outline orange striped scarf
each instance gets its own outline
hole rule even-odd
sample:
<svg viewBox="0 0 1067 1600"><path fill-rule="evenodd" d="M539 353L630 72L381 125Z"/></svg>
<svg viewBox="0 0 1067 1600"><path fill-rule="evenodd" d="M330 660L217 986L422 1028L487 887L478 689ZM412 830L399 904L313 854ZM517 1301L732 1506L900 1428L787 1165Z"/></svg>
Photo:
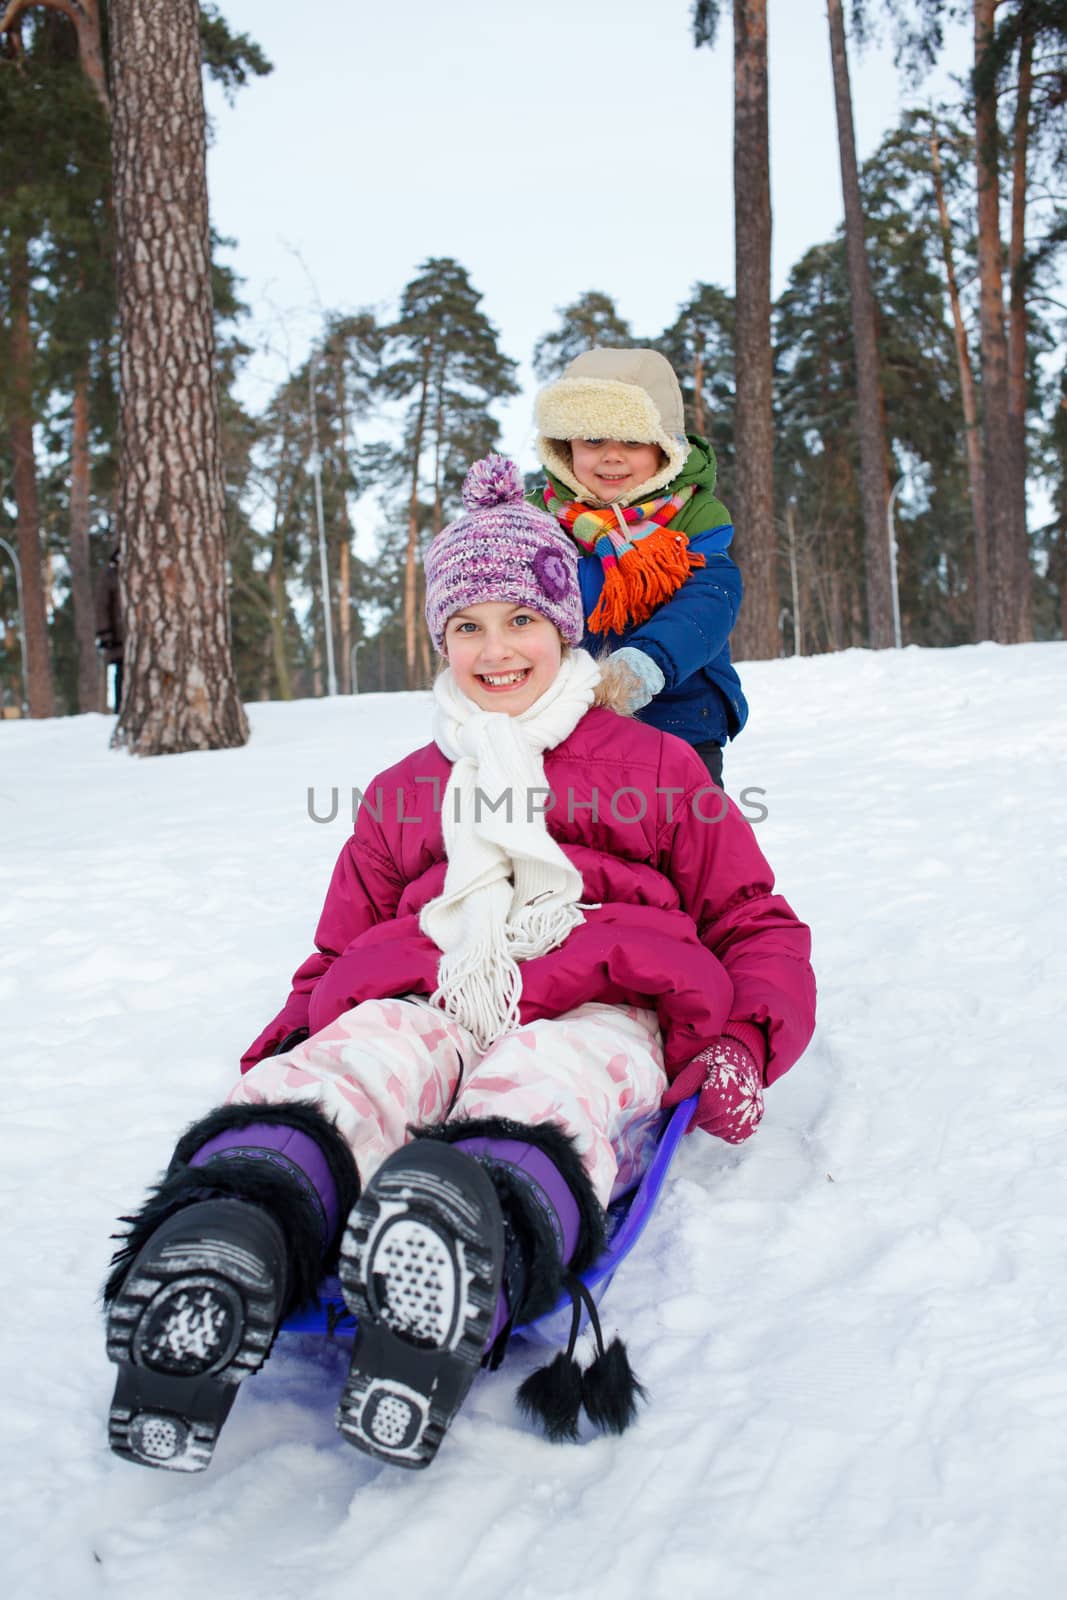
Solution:
<svg viewBox="0 0 1067 1600"><path fill-rule="evenodd" d="M692 484L673 494L633 506L596 508L557 497L550 484L544 491L545 506L584 552L598 556L603 568L603 591L587 623L591 631L598 633L622 633L630 626L642 623L686 581L692 571L705 565L705 557L690 550L688 536L667 526L696 490Z"/></svg>

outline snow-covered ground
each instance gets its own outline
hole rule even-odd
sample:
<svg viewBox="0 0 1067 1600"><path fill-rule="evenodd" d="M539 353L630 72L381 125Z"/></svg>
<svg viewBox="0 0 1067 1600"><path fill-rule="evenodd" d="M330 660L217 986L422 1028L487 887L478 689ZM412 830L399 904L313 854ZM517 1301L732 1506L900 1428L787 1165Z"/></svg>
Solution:
<svg viewBox="0 0 1067 1600"><path fill-rule="evenodd" d="M286 994L288 975L306 953L330 866L346 832L349 791L428 735L425 695L251 706L254 738L244 751L139 762L107 751L107 718L0 726L0 964L4 1309L0 1339L0 1592L11 1599L408 1600L412 1597L778 1600L1060 1600L1067 1588L1067 726L1067 644L836 656L748 667L753 722L727 761L728 788L763 787L769 815L756 829L786 894L814 929L821 1025L806 1058L772 1090L759 1136L738 1150L698 1137L687 1141L657 1216L604 1302L653 1398L630 1435L552 1447L518 1420L512 1395L534 1352L481 1380L430 1471L412 1475L368 1464L332 1426L343 1362L331 1348L288 1343L242 1391L208 1473L194 1478L136 1469L108 1453L104 1421L112 1384L96 1300L115 1216L137 1202L182 1127L222 1096L241 1050ZM340 814L330 825L309 820L307 790L323 815L337 786Z"/></svg>

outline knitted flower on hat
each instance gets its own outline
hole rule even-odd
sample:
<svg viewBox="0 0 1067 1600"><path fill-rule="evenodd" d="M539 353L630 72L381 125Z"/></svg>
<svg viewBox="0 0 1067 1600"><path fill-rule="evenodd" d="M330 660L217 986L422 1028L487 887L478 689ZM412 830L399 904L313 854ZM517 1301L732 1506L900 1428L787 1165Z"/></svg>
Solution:
<svg viewBox="0 0 1067 1600"><path fill-rule="evenodd" d="M522 476L514 461L493 453L472 466L463 485L464 514L443 529L432 542L425 556L426 619L436 650L442 651L446 622L459 611L487 601L528 607L552 621L567 644L578 645L583 635L584 623L577 569L578 550L552 517L525 502Z"/></svg>

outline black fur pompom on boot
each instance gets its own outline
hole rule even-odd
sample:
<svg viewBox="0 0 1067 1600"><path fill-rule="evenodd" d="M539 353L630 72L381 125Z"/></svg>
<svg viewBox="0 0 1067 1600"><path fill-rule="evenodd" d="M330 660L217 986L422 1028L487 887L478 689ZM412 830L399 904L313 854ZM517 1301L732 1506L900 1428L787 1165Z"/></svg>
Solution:
<svg viewBox="0 0 1067 1600"><path fill-rule="evenodd" d="M495 1118L451 1122L436 1130L424 1130L427 1136L440 1138L477 1157L485 1165L496 1187L505 1221L506 1253L503 1285L509 1312L486 1357L490 1366L501 1362L513 1325L535 1319L553 1309L565 1294L572 1298L572 1323L567 1349L523 1380L516 1397L520 1410L542 1428L548 1438L557 1442L577 1439L582 1405L594 1425L620 1434L633 1422L644 1391L634 1374L622 1341L616 1338L606 1350L595 1303L579 1275L593 1265L605 1243L605 1216L570 1137L554 1124L525 1125ZM574 1355L584 1305L595 1334L598 1354L584 1373Z"/></svg>

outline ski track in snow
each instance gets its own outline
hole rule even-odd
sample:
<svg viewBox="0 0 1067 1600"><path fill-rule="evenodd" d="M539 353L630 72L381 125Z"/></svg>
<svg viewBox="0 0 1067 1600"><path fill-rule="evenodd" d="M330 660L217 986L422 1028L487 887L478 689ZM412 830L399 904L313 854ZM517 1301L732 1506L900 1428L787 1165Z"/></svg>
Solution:
<svg viewBox="0 0 1067 1600"><path fill-rule="evenodd" d="M821 1023L806 1057L771 1092L760 1134L738 1150L699 1136L686 1142L658 1213L605 1299L606 1330L620 1329L652 1400L629 1435L552 1447L516 1417L514 1387L547 1353L527 1349L479 1384L429 1472L411 1475L368 1463L342 1441L332 1422L344 1359L326 1344L287 1339L242 1391L207 1474L193 1477L139 1470L109 1455L104 1422L112 1385L97 1301L115 1223L165 1163L178 1131L222 1097L242 1049L286 995L288 975L307 952L332 861L349 827L348 792L429 736L427 695L250 706L254 737L247 750L140 762L108 752L109 718L0 727L0 998L4 1022L2 1170L5 1195L0 1585L9 1600L271 1597L275 1600L407 1600L410 1595L741 1600L1058 1600L1067 1590L1067 1291L1063 1257L1067 1207L1066 644L844 655L747 666L753 723L726 759L729 792L762 786L770 816L756 828L784 892L813 928ZM336 784L341 814L329 826L308 820L309 785L321 815Z"/></svg>

